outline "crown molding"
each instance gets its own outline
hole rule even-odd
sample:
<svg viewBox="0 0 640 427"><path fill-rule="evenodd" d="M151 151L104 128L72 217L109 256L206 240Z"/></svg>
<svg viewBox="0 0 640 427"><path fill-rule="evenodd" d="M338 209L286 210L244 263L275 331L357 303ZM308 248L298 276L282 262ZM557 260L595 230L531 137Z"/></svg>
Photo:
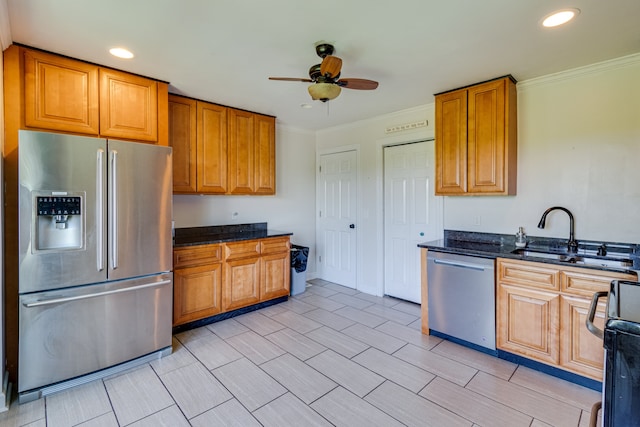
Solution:
<svg viewBox="0 0 640 427"><path fill-rule="evenodd" d="M634 66L640 64L640 53L629 55L572 69L522 81L517 84L518 89L525 89L531 87L553 83L608 71Z"/></svg>

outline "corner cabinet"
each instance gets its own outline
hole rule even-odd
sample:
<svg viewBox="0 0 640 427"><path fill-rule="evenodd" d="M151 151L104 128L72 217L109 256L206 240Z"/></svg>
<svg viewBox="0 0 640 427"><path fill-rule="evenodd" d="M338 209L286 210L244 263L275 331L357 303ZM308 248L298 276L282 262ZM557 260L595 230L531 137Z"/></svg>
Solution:
<svg viewBox="0 0 640 427"><path fill-rule="evenodd" d="M435 95L435 113L436 195L516 195L517 139L517 114L516 83L510 75L499 79L460 89Z"/></svg>
<svg viewBox="0 0 640 427"><path fill-rule="evenodd" d="M15 71L6 73L5 84L24 86L23 98L24 112L23 118L17 116L19 128L75 133L168 145L166 126L168 111L168 84L143 77L56 55L13 45L5 53L5 67L14 67Z"/></svg>
<svg viewBox="0 0 640 427"><path fill-rule="evenodd" d="M174 302L173 327L262 302L289 295L290 283L290 240L288 236L184 247L174 249Z"/></svg>
<svg viewBox="0 0 640 427"><path fill-rule="evenodd" d="M174 194L188 194L275 195L275 118L250 112L239 110L175 95L169 95L169 141L174 153Z"/></svg>
<svg viewBox="0 0 640 427"><path fill-rule="evenodd" d="M558 266L551 264L505 259L497 259L497 348L602 382L604 355L602 341L588 331L585 324L592 296L596 291L608 291L611 280L637 280L636 275L584 268ZM605 304L600 302L594 322L600 328L604 328Z"/></svg>

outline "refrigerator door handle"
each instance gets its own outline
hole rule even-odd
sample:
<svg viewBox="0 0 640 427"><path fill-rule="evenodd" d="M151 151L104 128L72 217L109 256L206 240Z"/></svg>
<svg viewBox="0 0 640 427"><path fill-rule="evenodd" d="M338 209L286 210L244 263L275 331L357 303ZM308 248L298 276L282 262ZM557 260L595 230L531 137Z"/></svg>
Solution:
<svg viewBox="0 0 640 427"><path fill-rule="evenodd" d="M130 287L83 295L47 299L29 303L22 303L27 308L38 307L42 306L58 304L73 301L75 301L114 294L118 293L134 291L142 289L162 286L173 282L170 280L163 280L161 281Z"/></svg>
<svg viewBox="0 0 640 427"><path fill-rule="evenodd" d="M111 203L111 210L110 214L111 224L111 268L114 270L118 268L118 247L117 243L118 241L117 200L117 164L118 150L112 150L111 153Z"/></svg>
<svg viewBox="0 0 640 427"><path fill-rule="evenodd" d="M104 175L103 166L103 160L104 150L99 148L97 152L96 193L96 215L97 237L97 270L100 271L104 270L103 257L104 240L103 211L104 196L103 193L103 179Z"/></svg>

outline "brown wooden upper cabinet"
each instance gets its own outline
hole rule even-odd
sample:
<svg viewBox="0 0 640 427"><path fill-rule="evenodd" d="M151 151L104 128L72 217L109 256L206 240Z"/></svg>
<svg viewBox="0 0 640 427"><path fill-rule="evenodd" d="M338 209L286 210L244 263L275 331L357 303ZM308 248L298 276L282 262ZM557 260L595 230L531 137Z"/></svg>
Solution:
<svg viewBox="0 0 640 427"><path fill-rule="evenodd" d="M9 75L17 79L10 84L24 85L24 119L20 121L20 128L39 129L149 142L167 145L166 123L168 114L167 106L168 84L139 76L101 67L97 65L14 45L5 52L6 67L13 67L16 71L9 71Z"/></svg>
<svg viewBox="0 0 640 427"><path fill-rule="evenodd" d="M435 95L436 102L435 115L436 195L516 195L517 137L516 82L510 75L495 80Z"/></svg>
<svg viewBox="0 0 640 427"><path fill-rule="evenodd" d="M158 93L157 82L146 78L108 69L100 69L100 134L105 137L126 138L153 142L158 140Z"/></svg>
<svg viewBox="0 0 640 427"><path fill-rule="evenodd" d="M99 132L99 68L94 65L35 51L24 50L25 125L29 127L55 130L65 132L74 132L97 136Z"/></svg>
<svg viewBox="0 0 640 427"><path fill-rule="evenodd" d="M275 118L174 95L169 95L169 141L173 149L173 163L174 193L269 195L275 194Z"/></svg>

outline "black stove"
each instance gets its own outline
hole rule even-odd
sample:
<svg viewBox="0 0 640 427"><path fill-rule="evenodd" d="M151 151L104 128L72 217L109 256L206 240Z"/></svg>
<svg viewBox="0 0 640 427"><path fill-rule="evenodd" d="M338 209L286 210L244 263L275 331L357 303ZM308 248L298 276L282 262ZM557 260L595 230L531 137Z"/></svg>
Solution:
<svg viewBox="0 0 640 427"><path fill-rule="evenodd" d="M603 335L605 352L605 369L603 381L603 427L640 427L640 282L620 281L613 281L608 295L607 306L607 316ZM592 325L588 325L589 329L599 336L602 332L593 330ZM593 300L597 305L597 294ZM594 303L591 310L595 310Z"/></svg>

